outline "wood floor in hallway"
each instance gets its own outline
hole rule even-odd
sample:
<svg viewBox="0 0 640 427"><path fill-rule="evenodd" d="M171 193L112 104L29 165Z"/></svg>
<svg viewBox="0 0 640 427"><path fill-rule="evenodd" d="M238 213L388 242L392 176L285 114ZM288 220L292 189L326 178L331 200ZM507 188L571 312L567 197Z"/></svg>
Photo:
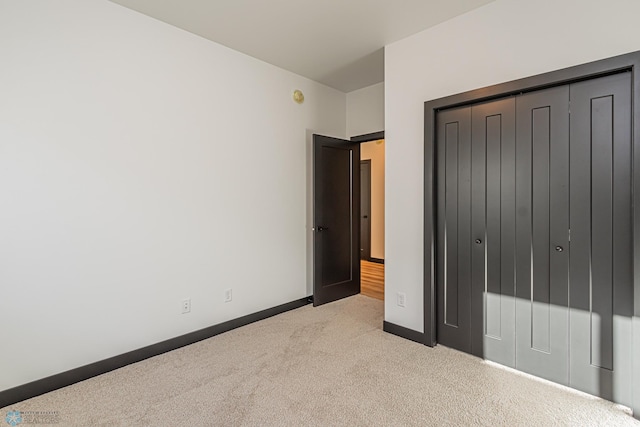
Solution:
<svg viewBox="0 0 640 427"><path fill-rule="evenodd" d="M364 295L381 300L384 300L384 264L370 262L361 260L361 293Z"/></svg>

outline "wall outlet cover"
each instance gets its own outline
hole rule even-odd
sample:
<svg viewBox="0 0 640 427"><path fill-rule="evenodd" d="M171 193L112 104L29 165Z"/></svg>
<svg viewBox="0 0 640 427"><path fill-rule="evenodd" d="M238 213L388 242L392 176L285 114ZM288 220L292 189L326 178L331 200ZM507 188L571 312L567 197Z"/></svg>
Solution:
<svg viewBox="0 0 640 427"><path fill-rule="evenodd" d="M191 299L189 298L182 300L182 314L185 314L190 312L191 310Z"/></svg>
<svg viewBox="0 0 640 427"><path fill-rule="evenodd" d="M406 294L404 293L398 292L397 295L397 305L401 307L405 307L406 303Z"/></svg>

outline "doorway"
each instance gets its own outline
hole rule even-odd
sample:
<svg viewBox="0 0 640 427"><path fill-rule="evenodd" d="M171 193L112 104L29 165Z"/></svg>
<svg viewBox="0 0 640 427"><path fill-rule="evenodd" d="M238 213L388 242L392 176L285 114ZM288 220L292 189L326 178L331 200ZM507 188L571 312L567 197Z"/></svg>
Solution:
<svg viewBox="0 0 640 427"><path fill-rule="evenodd" d="M385 140L375 133L375 135L362 137L375 138L362 141L360 145L361 209L361 243L360 247L361 261L361 294L384 301L384 186Z"/></svg>
<svg viewBox="0 0 640 427"><path fill-rule="evenodd" d="M350 141L314 134L313 141L313 304L317 306L360 293L380 300L384 298L384 132L379 132L355 137ZM361 160L369 160L371 175L366 188L371 206L363 224L361 209ZM364 250L360 236L362 227L370 227L371 231L367 246L367 260L360 259ZM361 148L365 149L365 158L361 157Z"/></svg>

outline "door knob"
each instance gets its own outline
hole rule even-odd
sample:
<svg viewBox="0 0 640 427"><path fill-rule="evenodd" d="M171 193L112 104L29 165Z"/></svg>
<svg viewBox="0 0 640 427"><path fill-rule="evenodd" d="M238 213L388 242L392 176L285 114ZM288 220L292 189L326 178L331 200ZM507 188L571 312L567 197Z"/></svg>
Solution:
<svg viewBox="0 0 640 427"><path fill-rule="evenodd" d="M317 228L318 232L320 232L328 230L328 227L318 226Z"/></svg>
<svg viewBox="0 0 640 427"><path fill-rule="evenodd" d="M556 246L555 249L557 252L561 252L563 251L563 247L561 246Z"/></svg>
<svg viewBox="0 0 640 427"><path fill-rule="evenodd" d="M480 243L481 245L482 241L481 239L477 239L476 238L475 243L479 245Z"/></svg>

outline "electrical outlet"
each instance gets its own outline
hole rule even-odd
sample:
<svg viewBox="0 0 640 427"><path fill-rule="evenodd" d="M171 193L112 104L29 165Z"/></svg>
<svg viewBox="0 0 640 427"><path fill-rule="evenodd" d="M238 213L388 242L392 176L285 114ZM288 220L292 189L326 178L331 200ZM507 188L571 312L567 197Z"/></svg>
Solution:
<svg viewBox="0 0 640 427"><path fill-rule="evenodd" d="M406 299L406 295L407 294L398 292L397 295L397 305L401 307L405 307Z"/></svg>
<svg viewBox="0 0 640 427"><path fill-rule="evenodd" d="M190 312L191 310L191 299L189 298L182 300L182 314L185 314Z"/></svg>
<svg viewBox="0 0 640 427"><path fill-rule="evenodd" d="M226 289L224 293L224 302L231 302L232 300L232 289Z"/></svg>

